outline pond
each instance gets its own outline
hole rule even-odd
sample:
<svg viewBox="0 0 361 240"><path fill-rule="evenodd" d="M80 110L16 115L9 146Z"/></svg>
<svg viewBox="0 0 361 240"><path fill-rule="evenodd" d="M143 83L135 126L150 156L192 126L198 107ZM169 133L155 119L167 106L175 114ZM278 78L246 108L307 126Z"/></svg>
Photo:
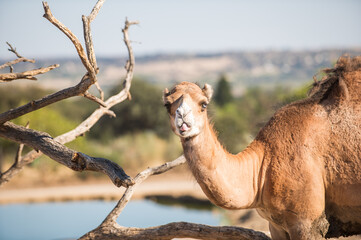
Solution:
<svg viewBox="0 0 361 240"><path fill-rule="evenodd" d="M42 240L56 240L75 239L98 226L112 209L116 205L116 201L97 201L54 202L48 203L12 204L0 205L0 239L5 240L26 240L31 239ZM136 200L128 203L128 204L118 219L118 223L123 226L132 227L148 227L160 225L172 222L183 221L213 225L219 225L221 222L221 216L218 210L205 209L199 210L192 208L188 208L177 206L165 205L161 205L149 200Z"/></svg>

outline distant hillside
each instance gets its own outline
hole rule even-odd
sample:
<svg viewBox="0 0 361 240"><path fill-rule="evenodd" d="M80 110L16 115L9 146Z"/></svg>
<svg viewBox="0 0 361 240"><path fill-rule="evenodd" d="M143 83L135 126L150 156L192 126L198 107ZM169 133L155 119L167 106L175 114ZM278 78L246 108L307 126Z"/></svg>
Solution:
<svg viewBox="0 0 361 240"><path fill-rule="evenodd" d="M361 55L361 48L357 49L335 49L315 51L277 51L243 52L228 52L216 54L169 54L142 56L136 56L135 76L144 78L148 81L155 84L163 86L170 86L176 82L185 81L190 81L202 83L207 82L213 85L221 73L227 74L232 84L234 92L237 94L241 93L244 89L250 86L256 86L270 87L281 84L287 86L298 86L311 81L313 75L323 68L332 66L341 55L346 54L352 56ZM39 61L34 66L38 67L49 65L56 63L60 64L60 68L49 73L40 78L39 83L47 87L59 88L70 86L76 82L81 78L85 71L79 59L44 59ZM125 72L124 70L125 58L98 58L98 63L100 70L98 77L100 83L105 89L119 83L119 79L123 77ZM22 71L34 67L32 64L22 64L15 67L15 71Z"/></svg>

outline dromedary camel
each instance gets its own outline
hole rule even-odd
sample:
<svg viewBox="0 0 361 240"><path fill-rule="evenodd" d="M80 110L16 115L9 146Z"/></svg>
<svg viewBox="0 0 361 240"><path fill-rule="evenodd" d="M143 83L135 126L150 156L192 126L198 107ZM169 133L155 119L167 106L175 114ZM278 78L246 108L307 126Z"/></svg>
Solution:
<svg viewBox="0 0 361 240"><path fill-rule="evenodd" d="M265 126L260 131L254 141L243 151L235 155L229 153L223 148L207 118L207 107L213 92L212 87L206 84L203 89L192 83L182 82L169 91L165 88L163 100L169 114L173 131L180 136L186 160L192 172L205 194L214 204L227 209L235 209L256 208L259 214L268 221L272 239L318 239L361 234L361 57L354 58L340 58L334 68L325 70L326 78L314 85L306 99L292 103L278 110Z"/></svg>

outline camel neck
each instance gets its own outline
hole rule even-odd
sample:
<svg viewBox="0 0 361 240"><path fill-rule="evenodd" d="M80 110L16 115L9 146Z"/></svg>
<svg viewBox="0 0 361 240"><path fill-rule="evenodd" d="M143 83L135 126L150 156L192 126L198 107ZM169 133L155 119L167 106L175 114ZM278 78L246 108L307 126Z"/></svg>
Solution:
<svg viewBox="0 0 361 240"><path fill-rule="evenodd" d="M235 155L226 151L218 140L210 124L207 121L204 131L195 137L182 140L183 147L185 156L192 172L194 176L204 192L211 201L217 205L225 208L232 209L251 208L257 206L257 197L259 189L259 185L262 160L263 156L263 149L260 144L255 141L243 151Z"/></svg>

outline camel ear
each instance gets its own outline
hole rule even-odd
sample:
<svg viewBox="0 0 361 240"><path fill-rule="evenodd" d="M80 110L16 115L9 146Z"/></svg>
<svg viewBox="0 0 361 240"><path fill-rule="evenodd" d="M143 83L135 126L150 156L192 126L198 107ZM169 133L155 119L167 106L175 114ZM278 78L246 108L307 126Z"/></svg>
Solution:
<svg viewBox="0 0 361 240"><path fill-rule="evenodd" d="M209 84L205 84L203 89L202 90L206 97L207 97L208 101L210 101L213 94L213 90L211 86Z"/></svg>
<svg viewBox="0 0 361 240"><path fill-rule="evenodd" d="M166 96L167 98L170 94L168 89L166 87L163 92L163 103L166 104Z"/></svg>

